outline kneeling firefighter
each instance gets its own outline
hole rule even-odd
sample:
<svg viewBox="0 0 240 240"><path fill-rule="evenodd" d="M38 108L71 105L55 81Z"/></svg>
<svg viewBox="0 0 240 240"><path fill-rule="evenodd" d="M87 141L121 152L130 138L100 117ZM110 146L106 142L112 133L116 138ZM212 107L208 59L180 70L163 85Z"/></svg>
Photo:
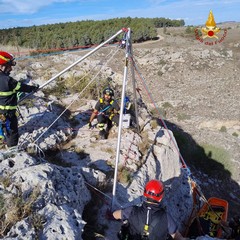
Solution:
<svg viewBox="0 0 240 240"><path fill-rule="evenodd" d="M114 125L118 126L119 124L119 112L120 108L117 102L114 98L114 90L109 87L108 87L103 90L103 97L98 100L92 113L88 124L90 129L91 127L92 129L92 122L96 116L98 122L97 126L99 130L99 134L102 139L106 139L110 129ZM106 130L105 128L105 124L107 124Z"/></svg>

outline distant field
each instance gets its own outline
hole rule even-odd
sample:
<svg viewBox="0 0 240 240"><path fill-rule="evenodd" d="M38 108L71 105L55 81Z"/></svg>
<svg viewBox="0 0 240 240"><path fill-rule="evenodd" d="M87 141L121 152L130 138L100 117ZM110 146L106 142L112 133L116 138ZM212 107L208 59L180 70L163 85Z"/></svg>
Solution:
<svg viewBox="0 0 240 240"><path fill-rule="evenodd" d="M1 51L5 51L13 54L16 56L20 55L20 53L25 53L25 54L31 51L29 50L31 49L21 47L13 46L5 46L0 44L0 49Z"/></svg>

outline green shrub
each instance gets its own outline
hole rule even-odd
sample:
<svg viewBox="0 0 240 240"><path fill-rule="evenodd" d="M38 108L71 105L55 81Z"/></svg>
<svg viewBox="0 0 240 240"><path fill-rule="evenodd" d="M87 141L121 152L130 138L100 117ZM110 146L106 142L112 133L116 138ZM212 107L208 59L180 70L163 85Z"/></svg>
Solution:
<svg viewBox="0 0 240 240"><path fill-rule="evenodd" d="M186 34L194 34L196 29L196 28L192 26L188 26L185 31Z"/></svg>
<svg viewBox="0 0 240 240"><path fill-rule="evenodd" d="M164 102L162 106L164 108L173 108L172 104L168 102Z"/></svg>
<svg viewBox="0 0 240 240"><path fill-rule="evenodd" d="M118 181L122 183L128 183L130 182L132 178L131 171L124 166L123 166L119 168L118 175Z"/></svg>
<svg viewBox="0 0 240 240"><path fill-rule="evenodd" d="M234 132L232 135L232 136L237 137L239 136L238 133Z"/></svg>
<svg viewBox="0 0 240 240"><path fill-rule="evenodd" d="M188 120L192 118L188 115L184 113L180 113L176 115L178 116L177 117L178 121Z"/></svg>
<svg viewBox="0 0 240 240"><path fill-rule="evenodd" d="M220 130L220 132L227 132L227 128L224 126L222 126Z"/></svg>
<svg viewBox="0 0 240 240"><path fill-rule="evenodd" d="M153 119L150 123L150 125L152 129L156 129L159 125L158 120L157 119Z"/></svg>

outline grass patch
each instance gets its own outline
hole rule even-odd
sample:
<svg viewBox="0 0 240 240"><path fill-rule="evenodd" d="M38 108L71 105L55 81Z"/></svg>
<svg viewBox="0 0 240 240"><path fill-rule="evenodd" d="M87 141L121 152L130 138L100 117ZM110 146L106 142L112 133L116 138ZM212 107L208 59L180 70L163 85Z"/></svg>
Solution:
<svg viewBox="0 0 240 240"><path fill-rule="evenodd" d="M127 183L131 182L132 178L132 174L131 171L124 166L120 166L122 167L119 167L118 174L118 181L122 183Z"/></svg>
<svg viewBox="0 0 240 240"><path fill-rule="evenodd" d="M33 206L36 200L39 195L39 191L38 187L35 187L32 191L32 192L28 194L28 196L23 197L23 193L19 190L19 193L14 195L7 195L7 197L3 196L5 195L0 195L0 202L1 206L0 213L0 237L5 237L8 232L11 228L13 226L18 222L27 217L32 216L33 212Z"/></svg>
<svg viewBox="0 0 240 240"><path fill-rule="evenodd" d="M220 147L204 143L205 144L197 144L191 137L191 136L179 129L176 130L173 130L174 135L181 153L188 166L197 170L199 170L207 174L212 177L216 177L222 179L226 179L230 178L233 173L234 175L234 170L231 162L229 153L224 149Z"/></svg>
<svg viewBox="0 0 240 240"><path fill-rule="evenodd" d="M163 65L168 64L166 63L168 62L163 59L161 59L158 64L161 65Z"/></svg>
<svg viewBox="0 0 240 240"><path fill-rule="evenodd" d="M42 90L46 96L47 98L49 95L53 95L57 97L62 97L67 91L67 89L64 82L59 80L60 79L57 79L56 84L52 87L50 87L43 89Z"/></svg>
<svg viewBox="0 0 240 240"><path fill-rule="evenodd" d="M217 162L218 163L224 167L224 169L230 172L232 172L232 165L230 161L230 156L228 152L224 149L223 148L212 145L207 144L203 144L201 145L204 150L205 155L210 159ZM214 166L217 167L218 167L218 165ZM221 170L220 168L217 170ZM213 169L216 170L218 169Z"/></svg>
<svg viewBox="0 0 240 240"><path fill-rule="evenodd" d="M173 108L172 104L168 102L164 102L162 105L162 106L164 109L169 108Z"/></svg>
<svg viewBox="0 0 240 240"><path fill-rule="evenodd" d="M150 121L150 125L152 129L156 129L159 125L159 124L157 119L154 119Z"/></svg>
<svg viewBox="0 0 240 240"><path fill-rule="evenodd" d="M141 155L145 155L148 152L150 145L148 137L148 135L147 131L145 131L141 133L141 142L139 142L138 147L139 151L143 154Z"/></svg>
<svg viewBox="0 0 240 240"><path fill-rule="evenodd" d="M178 121L190 120L192 118L190 116L184 113L179 114L181 113L177 114L177 117Z"/></svg>
<svg viewBox="0 0 240 240"><path fill-rule="evenodd" d="M8 188L11 184L12 180L11 181L11 176L12 175L8 174L5 176L1 176L0 179L1 184L4 188L4 189Z"/></svg>
<svg viewBox="0 0 240 240"><path fill-rule="evenodd" d="M24 103L23 102L22 105L25 104L23 105L27 108L32 108L36 105L34 104L35 100L31 98L28 98L23 101ZM20 105L22 104L21 103L19 104Z"/></svg>
<svg viewBox="0 0 240 240"><path fill-rule="evenodd" d="M108 147L100 149L104 151L107 153L112 154L110 155L115 155L116 152L114 148Z"/></svg>
<svg viewBox="0 0 240 240"><path fill-rule="evenodd" d="M167 114L166 110L162 108L155 108L151 110L150 111L150 112L153 118L157 118L161 117L162 118L166 118L166 114Z"/></svg>

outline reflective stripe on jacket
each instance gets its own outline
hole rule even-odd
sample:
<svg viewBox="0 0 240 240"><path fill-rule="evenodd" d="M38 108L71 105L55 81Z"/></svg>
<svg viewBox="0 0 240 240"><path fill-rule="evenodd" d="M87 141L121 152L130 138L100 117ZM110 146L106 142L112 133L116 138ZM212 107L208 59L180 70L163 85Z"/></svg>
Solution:
<svg viewBox="0 0 240 240"><path fill-rule="evenodd" d="M17 94L16 96L17 91L21 88L21 83L15 80L2 72L0 72L0 111L1 109L3 113L4 112L11 110L15 110L17 107Z"/></svg>

